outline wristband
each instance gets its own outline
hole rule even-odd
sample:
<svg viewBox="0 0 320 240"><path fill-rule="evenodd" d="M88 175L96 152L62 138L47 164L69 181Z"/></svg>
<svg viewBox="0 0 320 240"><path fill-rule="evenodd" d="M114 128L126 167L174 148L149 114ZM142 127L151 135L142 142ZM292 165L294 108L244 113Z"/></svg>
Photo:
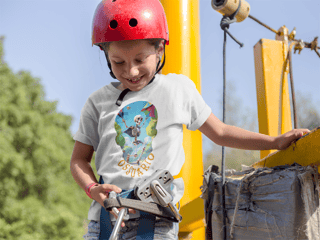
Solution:
<svg viewBox="0 0 320 240"><path fill-rule="evenodd" d="M91 192L90 194L91 189L93 186L97 186L99 184L97 183L91 183L87 185L85 189L86 194L92 199Z"/></svg>

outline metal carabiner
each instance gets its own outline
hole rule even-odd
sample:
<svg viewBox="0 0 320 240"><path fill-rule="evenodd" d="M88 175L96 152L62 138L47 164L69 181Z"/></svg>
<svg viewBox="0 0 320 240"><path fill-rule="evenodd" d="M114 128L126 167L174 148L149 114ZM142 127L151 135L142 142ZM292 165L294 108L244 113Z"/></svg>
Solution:
<svg viewBox="0 0 320 240"><path fill-rule="evenodd" d="M176 209L172 203L173 198L172 197L161 185L157 180L153 180L150 185L151 188L153 192L157 198L161 206L165 207L169 207L175 216L178 221L181 222L182 218L179 213Z"/></svg>
<svg viewBox="0 0 320 240"><path fill-rule="evenodd" d="M116 222L110 237L109 240L117 240L118 238L117 236L119 232L121 227L121 223L123 219L127 212L127 210L128 209L124 208L122 209L121 209Z"/></svg>
<svg viewBox="0 0 320 240"><path fill-rule="evenodd" d="M112 210L118 217L114 226L113 230L109 239L110 240L117 240L118 238L117 236L119 232L121 227L121 223L127 214L127 208L124 208L119 211L116 207L113 207ZM109 194L109 198L113 199L117 197L117 194L113 191L112 190Z"/></svg>

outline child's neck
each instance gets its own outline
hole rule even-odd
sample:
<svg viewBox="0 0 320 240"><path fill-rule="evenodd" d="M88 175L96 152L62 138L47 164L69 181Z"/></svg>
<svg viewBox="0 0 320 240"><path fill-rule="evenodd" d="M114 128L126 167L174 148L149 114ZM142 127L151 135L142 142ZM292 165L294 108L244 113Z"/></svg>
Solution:
<svg viewBox="0 0 320 240"><path fill-rule="evenodd" d="M122 92L124 89L122 82L118 87L117 85L117 89L121 90Z"/></svg>

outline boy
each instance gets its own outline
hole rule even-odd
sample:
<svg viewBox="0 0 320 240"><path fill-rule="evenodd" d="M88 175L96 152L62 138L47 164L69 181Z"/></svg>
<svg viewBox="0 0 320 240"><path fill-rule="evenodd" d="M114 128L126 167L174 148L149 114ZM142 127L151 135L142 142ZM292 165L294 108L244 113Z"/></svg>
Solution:
<svg viewBox="0 0 320 240"><path fill-rule="evenodd" d="M168 169L173 176L179 173L184 162L184 153L182 145L182 127L184 123L190 131L198 129L210 139L217 144L230 147L253 150L284 149L305 133L308 129L296 129L277 137L273 137L248 131L222 123L218 118L213 115L209 106L205 103L195 87L194 83L186 76L173 74L164 75L158 74L164 63L159 67L165 48L169 44L168 29L164 11L159 0L138 0L134 1L118 0L108 0L100 2L94 15L92 41L104 51L106 55L111 76L121 82L108 85L91 94L82 111L79 129L74 138L76 142L71 160L71 171L75 180L87 193L94 200L90 208L88 216L90 222L88 232L83 238L88 239L102 239L103 231L100 222L104 208L103 202L108 196L108 192L113 191L119 193L124 189L131 189L142 179L152 175L158 169ZM155 219L154 239L178 239L178 224L161 219ZM122 224L120 235L121 239L135 239L138 231L140 213L131 209L129 220ZM172 186L173 205L177 203L183 195L184 187L182 179L175 179ZM137 134L126 134L127 127L137 125L131 120L138 115L147 120L139 129L139 143L137 143ZM96 151L96 166L100 181L95 178L90 163L94 151ZM139 164L132 164L125 158L129 155L139 155Z"/></svg>

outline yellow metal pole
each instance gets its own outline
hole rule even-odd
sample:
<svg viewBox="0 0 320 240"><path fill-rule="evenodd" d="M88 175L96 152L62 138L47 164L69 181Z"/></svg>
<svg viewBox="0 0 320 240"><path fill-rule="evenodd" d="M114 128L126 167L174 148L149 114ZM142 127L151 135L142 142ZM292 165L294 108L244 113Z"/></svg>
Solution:
<svg viewBox="0 0 320 240"><path fill-rule="evenodd" d="M289 93L288 86L288 64L287 60L288 42L286 38L288 32L286 28L282 27L279 31L283 33L278 40L261 39L254 47L256 81L258 109L259 127L259 132L267 135L274 136L284 133L292 129L291 114ZM261 151L260 157L263 158L275 150L267 150L265 151Z"/></svg>
<svg viewBox="0 0 320 240"><path fill-rule="evenodd" d="M184 74L194 81L199 92L201 92L200 65L200 47L199 14L199 0L179 0L175 1L169 0L160 0L163 6L165 11L168 23L170 44L166 48L166 63L162 71L163 74L173 73ZM204 223L204 205L202 200L199 196L201 195L200 187L202 184L203 166L202 157L202 137L199 131L192 132L184 128L183 137L183 146L185 151L186 157L185 163L180 173L177 177L183 177L185 184L185 193L180 203L183 220L180 224L180 231L179 235L181 240L185 234L192 237L187 239L204 239L204 234L205 230Z"/></svg>

